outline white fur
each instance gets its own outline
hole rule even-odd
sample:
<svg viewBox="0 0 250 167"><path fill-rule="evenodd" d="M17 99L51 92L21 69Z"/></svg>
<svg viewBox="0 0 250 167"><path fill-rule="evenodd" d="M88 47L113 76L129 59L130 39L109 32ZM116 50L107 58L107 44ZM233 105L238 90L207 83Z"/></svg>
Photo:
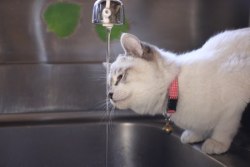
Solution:
<svg viewBox="0 0 250 167"><path fill-rule="evenodd" d="M186 130L181 137L182 143L192 143L205 140L201 150L210 154L219 154L227 151L237 131L243 111L250 99L250 28L240 29L241 30L226 31L211 38L199 49L178 56L172 53L161 50L154 46L142 43L138 38L130 34L123 34L121 38L121 43L125 51L125 55L119 55L115 62L111 64L110 79L109 78L110 90L113 94L113 100L110 101L118 108L123 109L131 109L140 114L155 114L165 112L167 99L167 89L174 78L178 77L179 83L179 99L176 113L171 116L176 125ZM143 54L143 47L139 46L149 46L152 53L147 54ZM122 75L122 79L115 85L119 75Z"/></svg>

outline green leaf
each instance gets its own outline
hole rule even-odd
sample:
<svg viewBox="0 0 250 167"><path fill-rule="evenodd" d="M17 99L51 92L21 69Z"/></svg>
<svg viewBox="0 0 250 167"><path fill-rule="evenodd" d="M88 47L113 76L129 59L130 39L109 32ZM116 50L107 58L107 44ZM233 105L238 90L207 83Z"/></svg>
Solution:
<svg viewBox="0 0 250 167"><path fill-rule="evenodd" d="M57 2L59 3L54 3L49 5L47 9L45 11L43 17L47 25L49 31L53 32L59 37L64 38L69 36L74 32L76 28L79 23L81 10L81 6L77 4L65 2Z"/></svg>

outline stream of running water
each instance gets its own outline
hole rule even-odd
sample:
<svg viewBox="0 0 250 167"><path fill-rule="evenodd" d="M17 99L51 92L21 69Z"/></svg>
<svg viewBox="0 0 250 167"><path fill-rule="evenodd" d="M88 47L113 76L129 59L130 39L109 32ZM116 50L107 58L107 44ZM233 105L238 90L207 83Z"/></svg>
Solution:
<svg viewBox="0 0 250 167"><path fill-rule="evenodd" d="M106 132L106 165L104 166L108 167L108 163L109 147L109 136L111 124L112 121L111 114L114 110L114 109L115 108L110 106L108 94L109 94L108 77L110 70L110 61L111 57L110 48L110 39L112 27L107 27L107 38L106 43L107 41L106 63L106 113L107 117Z"/></svg>

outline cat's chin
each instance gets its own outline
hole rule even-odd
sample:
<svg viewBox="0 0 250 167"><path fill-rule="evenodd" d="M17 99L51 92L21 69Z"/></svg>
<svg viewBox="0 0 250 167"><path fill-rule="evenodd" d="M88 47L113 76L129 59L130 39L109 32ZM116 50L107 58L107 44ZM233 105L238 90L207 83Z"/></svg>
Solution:
<svg viewBox="0 0 250 167"><path fill-rule="evenodd" d="M124 109L128 109L128 106L126 102L127 99L124 99L120 100L110 100L111 104L116 108L123 110Z"/></svg>
<svg viewBox="0 0 250 167"><path fill-rule="evenodd" d="M123 98L125 99L114 100L110 100L111 104L116 108L121 110L130 109L137 113L137 114L141 114L141 115L145 114L154 115L158 113L161 113L163 106L162 104L157 106L153 105L147 105L149 104L148 102L144 103L138 104L138 100L137 103L131 103L131 98ZM156 102L152 102L152 104L156 104Z"/></svg>

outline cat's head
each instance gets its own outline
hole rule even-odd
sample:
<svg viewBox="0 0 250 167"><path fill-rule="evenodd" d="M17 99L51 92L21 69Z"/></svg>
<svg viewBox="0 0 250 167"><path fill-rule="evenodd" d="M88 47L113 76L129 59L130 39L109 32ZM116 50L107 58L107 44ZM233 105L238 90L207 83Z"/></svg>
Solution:
<svg viewBox="0 0 250 167"><path fill-rule="evenodd" d="M155 114L161 112L166 105L166 100L167 88L171 81L176 75L178 70L173 66L174 58L173 54L166 52L164 52L152 45L142 42L134 35L125 33L121 37L121 44L125 52L124 54L120 54L114 62L110 66L110 72L108 77L109 95L111 103L117 108L122 109L131 109L138 113L143 114ZM169 56L165 56L162 54L169 54Z"/></svg>

